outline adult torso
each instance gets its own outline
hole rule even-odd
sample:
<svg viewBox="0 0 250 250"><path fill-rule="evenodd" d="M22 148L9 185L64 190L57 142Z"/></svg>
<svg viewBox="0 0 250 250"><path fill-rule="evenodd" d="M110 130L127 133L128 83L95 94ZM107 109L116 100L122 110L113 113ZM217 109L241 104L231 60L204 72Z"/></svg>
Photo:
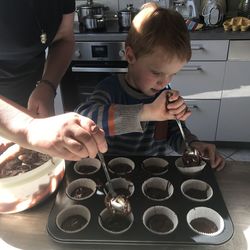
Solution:
<svg viewBox="0 0 250 250"><path fill-rule="evenodd" d="M19 103L24 106L26 106L28 98L35 86L36 81L40 80L43 70L45 58L45 50L51 43L57 31L62 19L63 14L65 11L65 4L66 0L45 0L41 1L35 0L9 0L7 1L0 1L0 32L1 36L0 43L0 94L1 94ZM47 42L43 44L40 37L43 31L47 36Z"/></svg>

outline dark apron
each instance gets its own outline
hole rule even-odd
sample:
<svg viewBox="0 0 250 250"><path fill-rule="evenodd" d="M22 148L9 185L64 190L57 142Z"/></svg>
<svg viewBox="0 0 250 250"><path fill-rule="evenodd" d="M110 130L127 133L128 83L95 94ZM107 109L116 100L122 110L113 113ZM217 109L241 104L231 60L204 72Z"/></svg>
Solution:
<svg viewBox="0 0 250 250"><path fill-rule="evenodd" d="M9 65L6 63L1 62L0 75L0 94L21 105L27 107L29 97L32 92L36 86L37 81L41 79L43 71L45 58L43 53L40 56L33 59L28 64L20 65L17 62L17 65Z"/></svg>

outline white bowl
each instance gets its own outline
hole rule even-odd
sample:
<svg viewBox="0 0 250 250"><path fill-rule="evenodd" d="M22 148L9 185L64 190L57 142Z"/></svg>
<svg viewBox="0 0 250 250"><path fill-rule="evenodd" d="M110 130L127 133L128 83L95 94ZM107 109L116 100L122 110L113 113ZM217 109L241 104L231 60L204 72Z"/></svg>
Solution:
<svg viewBox="0 0 250 250"><path fill-rule="evenodd" d="M32 170L22 174L15 176L3 178L0 178L0 213L14 213L19 212L25 210L34 206L46 198L55 191L63 177L65 172L65 161L61 159L57 158L53 158L40 166Z"/></svg>
<svg viewBox="0 0 250 250"><path fill-rule="evenodd" d="M201 164L199 166L185 167L182 160L182 157L178 158L175 162L175 164L177 168L182 174L187 175L191 175L191 176L196 174L202 171L206 165L206 162L205 161L201 161Z"/></svg>

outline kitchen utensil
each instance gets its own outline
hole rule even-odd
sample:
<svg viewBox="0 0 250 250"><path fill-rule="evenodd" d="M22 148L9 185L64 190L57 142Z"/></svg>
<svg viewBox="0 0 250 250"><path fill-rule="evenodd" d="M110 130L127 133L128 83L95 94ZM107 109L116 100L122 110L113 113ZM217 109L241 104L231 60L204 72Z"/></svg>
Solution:
<svg viewBox="0 0 250 250"><path fill-rule="evenodd" d="M190 146L187 141L186 138L182 125L180 120L176 119L175 119L177 124L179 128L185 144L185 149L183 155L183 162L185 166L197 166L199 165L201 160L201 156L200 152L196 149ZM169 97L173 94L170 92L168 92L166 98L166 110L167 108L167 104L169 101ZM170 85L168 88L171 89Z"/></svg>
<svg viewBox="0 0 250 250"><path fill-rule="evenodd" d="M100 15L104 15L106 10L110 9L109 8L103 5L98 3L94 3L93 0L87 0L86 4L79 5L76 9L77 15L78 13L78 18L79 22L85 24L85 18L89 16Z"/></svg>
<svg viewBox="0 0 250 250"><path fill-rule="evenodd" d="M138 10L133 7L133 4L128 4L126 8L122 10L118 11L118 19L119 27L122 29L129 29L131 25L133 19L138 12Z"/></svg>
<svg viewBox="0 0 250 250"><path fill-rule="evenodd" d="M105 28L105 20L103 15L90 15L85 18L85 28L89 30L100 30Z"/></svg>
<svg viewBox="0 0 250 250"><path fill-rule="evenodd" d="M175 166L175 160L180 157L168 156L162 156L157 159L162 159L169 163L169 170L161 176L162 179L171 181L172 186L168 181L169 190L169 198L161 201L149 199L143 192L143 183L153 176L142 167L144 162L150 159L153 156L128 156L135 164L135 168L132 174L128 176L130 181L135 185L135 193L130 197L131 205L133 205L133 212L125 216L110 213L106 208L102 208L103 204L100 196L97 192L91 198L84 201L72 201L67 195L65 191L69 183L79 178L76 174L73 167L76 162L67 162L66 175L60 188L48 218L47 223L47 230L52 239L64 246L82 245L82 248L87 245L91 244L93 248L97 248L104 244L108 248L118 249L122 245L129 247L133 245L133 249L149 249L153 246L160 246L161 249L167 249L171 245L189 245L191 249L199 249L203 246L208 245L220 245L228 241L232 237L234 229L231 219L217 183L214 172L208 162L207 166L194 177L187 176L179 172ZM221 215L224 222L224 230L216 237L207 235L207 236L194 232L187 223L187 215L190 210L199 206L205 206L214 210ZM91 219L88 225L88 217L83 212L82 216L85 218L86 228L77 232L66 232L58 227L58 217L60 217L61 211L65 209L72 211L72 213L67 213L64 220L68 217L74 216L78 219L79 211L74 211L75 205L88 207ZM200 180L210 185L213 191L213 194L208 201L194 201L181 194L181 184L187 179ZM147 187L147 194L151 197L154 195L159 196L162 192L158 188L166 189L159 181L157 190ZM88 177L106 184L106 178L101 170L97 175ZM159 209L159 205L170 208L178 218L173 220L173 213L169 213L165 214L164 210ZM116 156L105 155L105 160L109 171L108 162L115 160ZM195 195L197 187L189 186L188 192ZM174 222L179 223L174 231ZM85 223L78 223L78 229ZM120 157L128 157L125 155L120 155ZM155 229L154 233L150 230L148 229ZM170 221L166 220L163 213ZM151 212L145 212L150 208ZM207 225L203 228L207 229ZM162 211L158 217L160 211Z"/></svg>
<svg viewBox="0 0 250 250"><path fill-rule="evenodd" d="M176 119L175 119L177 124L179 128L185 144L185 149L182 158L183 158L183 162L185 166L197 166L200 164L201 160L201 153L196 149L190 146L187 141L186 138L182 125L180 120ZM169 99L172 94L171 92L168 92L166 98L166 110L167 108L167 104L170 102ZM171 89L170 85L168 85L168 89Z"/></svg>
<svg viewBox="0 0 250 250"><path fill-rule="evenodd" d="M117 195L113 188L111 181L111 179L107 169L103 154L99 152L98 155L99 158L101 162L107 181L107 187L109 192L106 196L105 199L105 203L106 207L114 213L123 214L127 214L131 212L131 208L130 204L128 200L125 196L121 195Z"/></svg>
<svg viewBox="0 0 250 250"><path fill-rule="evenodd" d="M179 128L185 144L185 148L186 147L182 157L183 159L184 165L189 166L198 166L200 164L201 160L201 156L200 152L196 149L190 146L186 140L185 134L181 123L180 120L176 119L176 122Z"/></svg>

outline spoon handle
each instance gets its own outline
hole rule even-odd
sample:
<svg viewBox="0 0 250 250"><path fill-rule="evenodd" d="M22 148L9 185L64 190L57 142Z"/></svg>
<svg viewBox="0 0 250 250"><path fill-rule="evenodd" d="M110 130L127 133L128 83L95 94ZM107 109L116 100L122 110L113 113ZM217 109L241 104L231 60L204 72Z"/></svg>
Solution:
<svg viewBox="0 0 250 250"><path fill-rule="evenodd" d="M184 131L180 120L179 119L175 119L177 124L179 128L185 144L186 149L190 150L191 149L187 141L186 142L186 137ZM169 101L170 103L172 102L170 101L169 100L170 96L171 98L172 93L170 92L167 93L166 102L166 107ZM169 90L171 90L170 83L167 88ZM167 110L167 107L166 108Z"/></svg>
<svg viewBox="0 0 250 250"><path fill-rule="evenodd" d="M176 122L179 128L181 133L187 149L188 148L190 147L186 140L185 134L181 123L180 120L176 119Z"/></svg>
<svg viewBox="0 0 250 250"><path fill-rule="evenodd" d="M98 158L99 158L105 174L107 181L107 185L110 193L113 198L114 196L115 198L116 194L111 183L111 179L108 171L107 168L104 158L103 154L99 152L98 153Z"/></svg>

